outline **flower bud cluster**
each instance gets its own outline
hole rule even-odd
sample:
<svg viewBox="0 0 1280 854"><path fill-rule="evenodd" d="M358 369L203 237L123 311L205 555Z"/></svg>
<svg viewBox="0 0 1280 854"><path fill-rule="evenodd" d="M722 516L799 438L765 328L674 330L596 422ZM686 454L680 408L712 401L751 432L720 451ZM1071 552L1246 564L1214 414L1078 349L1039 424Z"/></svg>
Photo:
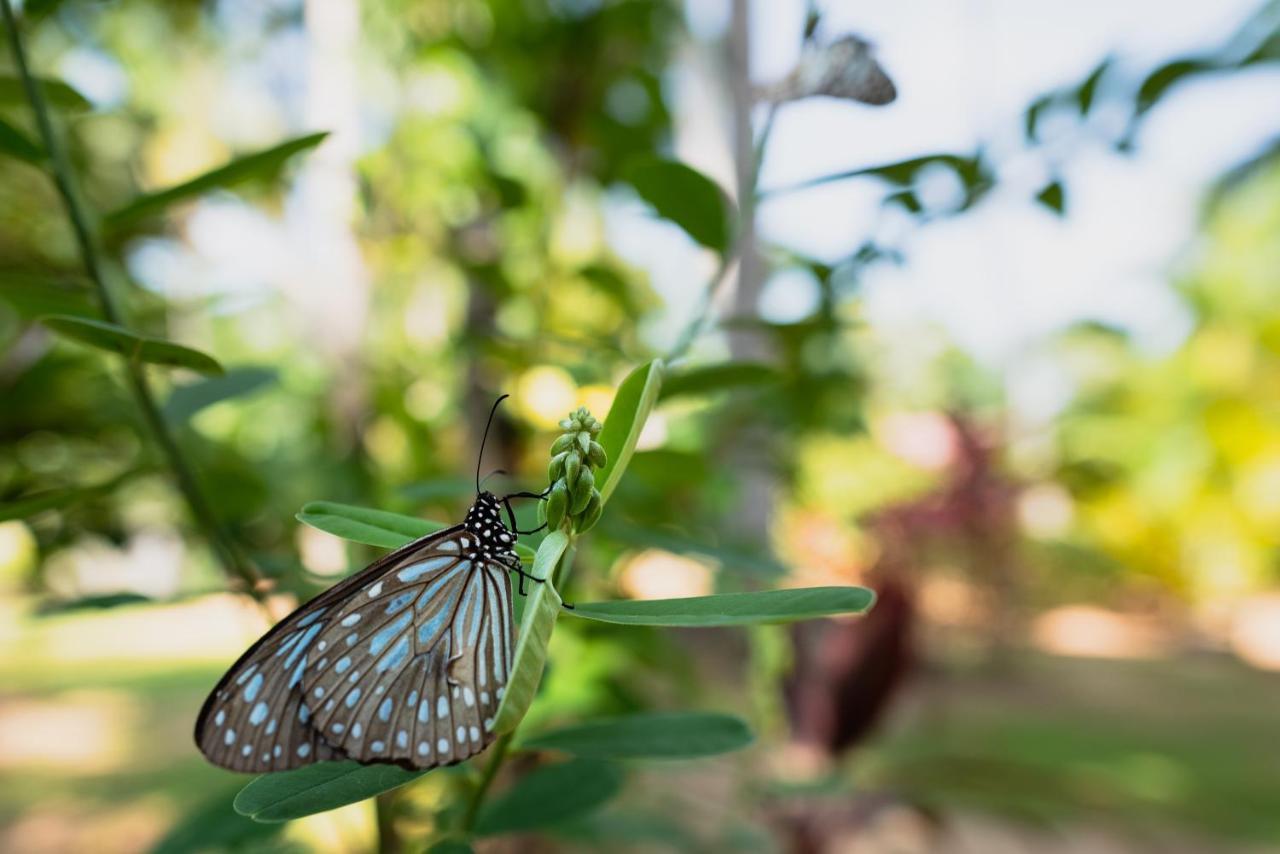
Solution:
<svg viewBox="0 0 1280 854"><path fill-rule="evenodd" d="M601 516L602 500L595 483L594 471L604 467L607 461L606 451L596 439L603 426L585 407L581 407L559 423L563 432L551 446L552 458L547 472L552 485L546 501L541 505L549 530L559 530L566 522L575 532L582 533L594 526Z"/></svg>

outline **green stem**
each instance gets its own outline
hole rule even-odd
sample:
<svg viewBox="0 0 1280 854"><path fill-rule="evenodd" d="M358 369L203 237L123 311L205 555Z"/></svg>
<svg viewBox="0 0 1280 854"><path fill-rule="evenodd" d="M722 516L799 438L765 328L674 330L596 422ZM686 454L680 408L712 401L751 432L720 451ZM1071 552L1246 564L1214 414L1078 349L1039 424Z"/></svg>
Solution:
<svg viewBox="0 0 1280 854"><path fill-rule="evenodd" d="M472 794L461 822L460 829L463 834L470 834L474 829L475 822L491 785L507 756L516 731L512 731L500 736L491 749L491 753L476 789ZM549 575L548 582L559 586L560 581L566 577L572 564L576 548L576 537L571 531L566 531L569 542L559 561Z"/></svg>
<svg viewBox="0 0 1280 854"><path fill-rule="evenodd" d="M100 258L89 227L90 219L75 188L71 163L54 129L47 104L30 71L17 20L9 0L0 0L0 11L7 30L12 55L25 93L33 112L41 139L49 158L52 175L74 235L83 266L96 291L104 318L123 327L122 315L107 286ZM222 528L200 488L193 469L187 461L159 411L142 366L126 358L125 367L129 386L147 424L168 462L178 486L203 533L218 554L228 574L243 580L252 592L262 577L259 572L241 556L230 538Z"/></svg>
<svg viewBox="0 0 1280 854"><path fill-rule="evenodd" d="M489 789L507 755L510 745L515 733L509 732L499 737L493 746L479 782L469 801L461 823L461 830L465 835L472 832L481 807Z"/></svg>

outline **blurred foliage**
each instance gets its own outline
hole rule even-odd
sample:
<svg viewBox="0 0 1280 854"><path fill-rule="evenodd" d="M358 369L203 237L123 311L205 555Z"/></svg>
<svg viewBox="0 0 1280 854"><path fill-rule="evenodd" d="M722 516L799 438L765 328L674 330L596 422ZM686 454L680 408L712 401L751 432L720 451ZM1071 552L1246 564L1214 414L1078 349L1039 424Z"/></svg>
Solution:
<svg viewBox="0 0 1280 854"><path fill-rule="evenodd" d="M158 845L184 851L192 840L250 850L272 831L195 796L225 780L180 743L213 670L146 673L146 666L40 665L61 632L117 618L131 631L226 585L141 421L118 363L51 331L180 369L150 372L162 411L222 525L283 592L308 597L393 539L338 541L299 524L345 504L440 520L459 518L472 489L465 478L492 390L512 391L490 465L539 490L557 420L579 404L601 414L646 392L621 380L656 354L646 334L658 304L642 275L616 257L603 239L603 200L624 185L727 262L740 225L722 187L673 160L669 72L687 36L675 3L436 0L361 5L354 74L369 99L360 103L352 223L362 267L338 299L312 278L330 257L289 230L328 151L306 111L305 11L294 3L27 2L26 37L89 205L103 215L107 284L129 320L125 331L107 329L47 173L44 149L10 65L0 72L0 521L0 579L33 604L5 682L39 699L74 684L146 699L136 727L172 738L118 774L83 772L4 784L0 823L14 823L47 793L103 804L180 792L196 805ZM908 225L896 242L864 235L849 257L825 263L777 246L759 246L771 269L796 271L816 283L820 298L811 316L780 324L753 313L725 318L719 330L761 341L766 357L739 362L687 360L667 368L654 436L622 436L608 450L641 443L605 517L579 550L567 600L639 595L633 567L657 553L680 575L680 594L747 591L813 574L845 584L890 567L915 580L955 572L1010 612L1079 601L1189 606L1273 588L1280 582L1280 315L1275 302L1280 222L1280 150L1274 143L1226 174L1207 197L1202 245L1176 286L1192 324L1174 351L1151 355L1113 329L1082 324L1045 345L1070 380L1071 401L1030 454L1009 425L998 380L941 341L918 383L896 388L888 343L859 316L859 282L874 265L901 262L912 230L977 209L1017 169L995 146L898 158L806 182L867 181ZM1274 842L1280 833L1260 802L1280 789L1273 773L1251 763L1240 781L1224 767L1246 738L1201 732L1234 722L1237 709L1197 707L1187 728L1128 732L1080 697L1046 720L1038 693L1025 705L965 701L947 732L923 726L872 747L857 779L932 804L977 805L1035 817L1077 815L1078 803ZM563 619L528 725L536 730L587 717L775 696L787 656L778 635L755 634L750 655L721 636L700 645L655 630ZM1217 48L1138 69L1108 56L1082 79L1037 98L1022 113L1025 148L1049 176L1027 203L1070 217L1072 193L1061 168L1089 138L1127 153L1143 120L1184 83L1280 60L1274 2ZM650 811L565 812L555 834L590 845L626 838L686 846L691 830L673 820L691 808L652 797ZM742 502L732 439L758 425L771 437L760 462L780 495L774 529L741 532L728 523ZM422 837L451 820L454 779L432 775L391 801L392 824ZM741 787L734 813L700 825L698 836L722 843L765 832L764 785ZM959 449L940 466L894 441L916 428ZM484 817L489 828L519 829L539 803L513 788L511 813ZM1199 680L1154 668L1138 677L1207 702ZM1265 706L1269 688L1235 671L1214 686ZM229 282L202 254L234 243L242 281ZM577 759L524 777L530 787L582 767ZM767 778L766 762L751 759L716 773ZM308 819L288 829L289 844L314 848L314 836ZM262 233L289 247L285 258L260 257ZM608 769L598 774L605 795L624 785ZM939 180L954 190L941 200L921 188ZM762 731L768 750L786 740L777 727ZM1248 737L1260 739L1267 727L1249 717ZM894 422L903 409L927 419Z"/></svg>

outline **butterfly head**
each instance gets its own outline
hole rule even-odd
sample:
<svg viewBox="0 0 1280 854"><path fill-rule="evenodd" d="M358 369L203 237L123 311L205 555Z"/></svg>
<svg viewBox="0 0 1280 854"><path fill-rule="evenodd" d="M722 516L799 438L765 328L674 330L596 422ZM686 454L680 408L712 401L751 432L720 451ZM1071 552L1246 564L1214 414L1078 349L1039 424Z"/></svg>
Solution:
<svg viewBox="0 0 1280 854"><path fill-rule="evenodd" d="M504 522L501 515L502 504L495 495L487 491L478 493L475 501L464 519L464 528L478 539L472 558L501 558L514 554L515 535Z"/></svg>

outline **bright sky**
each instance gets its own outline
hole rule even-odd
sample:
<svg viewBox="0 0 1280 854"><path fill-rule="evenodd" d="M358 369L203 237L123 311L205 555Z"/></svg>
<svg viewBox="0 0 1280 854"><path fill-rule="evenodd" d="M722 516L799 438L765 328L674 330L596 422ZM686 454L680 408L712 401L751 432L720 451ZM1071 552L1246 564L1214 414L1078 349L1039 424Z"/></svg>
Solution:
<svg viewBox="0 0 1280 854"><path fill-rule="evenodd" d="M1194 233L1205 184L1280 132L1280 113L1257 105L1275 103L1280 90L1280 68L1183 85L1154 111L1130 156L1121 156L1083 136L1060 167L1067 184L1067 216L1061 220L1031 200L1049 172L1044 156L1021 146L1022 111L1035 97L1059 86L1078 83L1109 52L1137 77L1181 52L1216 46L1258 7L1256 0L1145 0L1026 3L1022 0L917 0L907 3L822 3L826 38L856 31L878 45L881 62L898 84L899 100L882 109L818 98L783 108L762 169L763 187L780 187L840 171L942 151L969 153L980 142L995 150L1003 177L1000 189L968 214L916 230L877 214L881 190L873 181L853 180L785 195L763 204L760 215L764 239L831 261L846 257L871 234L901 233L906 265L877 265L864 279L866 314L884 330L935 323L988 366L1014 372L1043 335L1081 318L1101 319L1131 329L1140 343L1158 351L1177 345L1189 322L1167 285ZM680 233L646 219L636 207L621 201L609 213L609 236L623 257L647 270L677 316L688 310L710 264ZM679 154L727 182L727 151L715 100L725 96L700 77L705 57L694 58L677 71L675 86L682 125ZM804 13L804 0L761 0L752 4L754 78L762 82L784 76L797 58ZM779 320L802 317L815 299L813 284L794 274L769 283L763 308ZM717 37L727 24L729 0L686 0L690 29L705 42Z"/></svg>

